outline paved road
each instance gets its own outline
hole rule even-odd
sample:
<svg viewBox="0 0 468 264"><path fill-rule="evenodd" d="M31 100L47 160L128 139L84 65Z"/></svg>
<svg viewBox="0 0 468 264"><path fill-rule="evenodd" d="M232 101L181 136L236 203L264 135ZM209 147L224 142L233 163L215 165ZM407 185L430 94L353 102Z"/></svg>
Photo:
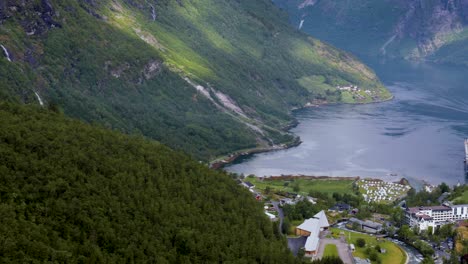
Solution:
<svg viewBox="0 0 468 264"><path fill-rule="evenodd" d="M292 238L288 238L288 246L291 251L294 255L295 256L297 256L298 251L305 246L305 245L307 238L306 236L302 236L304 237Z"/></svg>
<svg viewBox="0 0 468 264"><path fill-rule="evenodd" d="M326 244L335 244L337 247L339 256L344 263L354 263L354 260L352 256L348 247L348 244L341 239L336 239L324 238L320 240L320 243L317 255L316 259L317 258L318 259L322 258Z"/></svg>
<svg viewBox="0 0 468 264"><path fill-rule="evenodd" d="M279 232L281 235L282 231L282 227L284 218L284 214L282 209L283 208L279 207L279 202L275 201L272 201L272 203L274 207L278 213L279 220L280 218L278 229L279 227Z"/></svg>

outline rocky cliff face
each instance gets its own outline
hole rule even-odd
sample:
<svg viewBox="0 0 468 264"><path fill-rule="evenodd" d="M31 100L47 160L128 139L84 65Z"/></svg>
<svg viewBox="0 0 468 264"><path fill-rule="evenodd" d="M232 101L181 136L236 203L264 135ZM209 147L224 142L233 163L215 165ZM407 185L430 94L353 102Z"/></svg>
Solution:
<svg viewBox="0 0 468 264"><path fill-rule="evenodd" d="M432 54L450 41L452 36L460 34L468 23L468 1L464 0L447 0L433 1L411 0L398 3L403 6L408 10L399 20L394 29L395 34L399 40L406 38L415 39L417 46L409 56L414 57L425 57Z"/></svg>
<svg viewBox="0 0 468 264"><path fill-rule="evenodd" d="M42 34L51 28L57 27L61 27L61 24L57 20L61 17L56 13L52 4L49 0L33 1L18 1L8 0L2 2L0 5L0 24L4 24L6 20L13 18L18 18L20 24L24 30L25 33L29 36Z"/></svg>
<svg viewBox="0 0 468 264"><path fill-rule="evenodd" d="M468 24L468 0L437 0L433 1L417 0L361 0L351 1L339 0L335 1L325 0L275 0L276 4L288 10L292 17L292 22L297 24L299 19L305 21L302 29L341 47L349 49L357 53L377 56L404 57L410 59L416 59L427 58L437 53L439 49L454 42L464 39L465 28Z"/></svg>

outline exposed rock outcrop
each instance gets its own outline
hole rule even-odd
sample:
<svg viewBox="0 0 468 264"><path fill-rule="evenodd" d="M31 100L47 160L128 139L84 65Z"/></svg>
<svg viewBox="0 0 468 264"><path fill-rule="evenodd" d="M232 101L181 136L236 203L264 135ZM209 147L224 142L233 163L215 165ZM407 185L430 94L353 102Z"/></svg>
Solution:
<svg viewBox="0 0 468 264"><path fill-rule="evenodd" d="M32 1L10 1L3 1L0 4L0 23L3 23L5 20L13 18L19 19L21 24L27 35L39 35L45 33L49 29L57 27L61 27L61 25L58 21L58 16L50 0Z"/></svg>
<svg viewBox="0 0 468 264"><path fill-rule="evenodd" d="M159 74L161 72L162 68L162 61L152 60L150 62L145 65L143 72L144 77L148 80L153 78Z"/></svg>
<svg viewBox="0 0 468 264"><path fill-rule="evenodd" d="M344 1L312 0L276 0L280 6L289 8L289 12L295 17L295 22L299 23L299 28L309 32L317 37L330 41L337 40L335 44L342 47L355 46L353 52L366 52L388 56L403 56L407 58L416 59L427 57L435 53L442 47L459 38L461 33L468 24L468 0L437 0L433 1L417 0L366 0ZM306 19L312 25L320 24L325 20L334 25L326 30L307 29L307 26L303 26ZM360 43L363 37L371 39L373 43ZM375 50L375 43L379 43L378 50ZM360 46L364 50L359 50Z"/></svg>

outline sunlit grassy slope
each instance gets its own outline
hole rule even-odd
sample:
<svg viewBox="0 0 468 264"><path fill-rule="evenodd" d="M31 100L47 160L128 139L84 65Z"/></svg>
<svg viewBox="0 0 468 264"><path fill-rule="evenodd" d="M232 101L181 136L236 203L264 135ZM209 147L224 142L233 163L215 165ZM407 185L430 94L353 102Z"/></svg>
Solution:
<svg viewBox="0 0 468 264"><path fill-rule="evenodd" d="M317 99L339 102L343 96L335 89L337 85L351 84L377 91L378 97L372 100L388 99L390 95L380 83L372 71L348 54L298 32L289 26L286 15L267 0L177 0L154 1L136 0L95 1L52 0L48 1L31 1L20 7L9 3L0 12L0 43L6 47L13 58L13 63L0 57L0 98L4 100L38 103L35 92L48 104L61 107L66 114L129 133L139 133L158 140L176 149L183 149L197 158L205 160L236 150L287 142L293 138L279 130L291 121L290 110ZM322 80L319 84L307 80Z"/></svg>

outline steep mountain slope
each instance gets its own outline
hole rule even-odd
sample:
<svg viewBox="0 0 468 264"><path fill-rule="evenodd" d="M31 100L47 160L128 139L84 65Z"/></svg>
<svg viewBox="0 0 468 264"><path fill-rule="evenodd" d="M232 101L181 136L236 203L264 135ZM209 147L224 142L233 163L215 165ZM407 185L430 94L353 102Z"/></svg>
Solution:
<svg viewBox="0 0 468 264"><path fill-rule="evenodd" d="M352 1L340 0L336 1L320 0L274 0L277 4L292 14L292 22L297 25L303 20L303 30L338 46L362 55L381 56L415 59L426 59L463 64L468 61L465 56L459 57L468 46L466 26L468 25L468 0L437 0L433 1L407 0L360 0Z"/></svg>
<svg viewBox="0 0 468 264"><path fill-rule="evenodd" d="M227 174L211 170L190 159L185 155L171 150L156 142L96 128L35 106L22 106L0 103L0 263L278 263L296 263L284 240L264 214L261 204L255 201L250 192L239 186Z"/></svg>
<svg viewBox="0 0 468 264"><path fill-rule="evenodd" d="M7 0L0 3L0 43L5 49L0 59L0 99L13 101L41 103L62 108L67 115L130 133L140 133L177 149L181 149L202 160L207 160L234 150L273 145L292 141L293 137L280 130L291 122L290 110L316 100L355 102L354 98L343 95L335 88L339 85L356 85L374 92L371 96L366 94L359 98L359 103L390 98L372 71L348 54L295 31L288 25L286 16L268 0L192 0L110 0L98 1L54 0L20 1Z"/></svg>

